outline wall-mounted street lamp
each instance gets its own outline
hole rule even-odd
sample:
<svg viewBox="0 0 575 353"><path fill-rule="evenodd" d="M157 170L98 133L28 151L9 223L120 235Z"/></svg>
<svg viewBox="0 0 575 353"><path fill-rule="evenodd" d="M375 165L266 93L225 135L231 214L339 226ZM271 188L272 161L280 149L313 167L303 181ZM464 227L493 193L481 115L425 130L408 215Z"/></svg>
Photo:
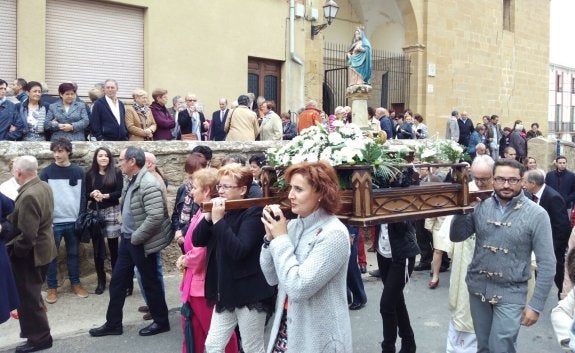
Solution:
<svg viewBox="0 0 575 353"><path fill-rule="evenodd" d="M311 39L313 40L316 35L318 34L329 25L330 25L332 20L336 17L339 7L334 0L327 0L323 7L325 20L326 18L328 22L320 25L313 25L312 23L311 30Z"/></svg>

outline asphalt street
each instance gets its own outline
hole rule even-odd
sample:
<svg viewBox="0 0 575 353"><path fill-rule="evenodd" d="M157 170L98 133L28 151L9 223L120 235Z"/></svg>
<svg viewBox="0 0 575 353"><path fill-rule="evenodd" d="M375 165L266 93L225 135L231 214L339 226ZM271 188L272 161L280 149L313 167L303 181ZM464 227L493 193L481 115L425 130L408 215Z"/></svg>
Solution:
<svg viewBox="0 0 575 353"><path fill-rule="evenodd" d="M87 353L142 352L180 352L182 335L179 312L179 273L173 273L166 276L167 300L170 313L171 331L151 337L139 337L137 331L149 323L143 321L136 308L143 303L136 285L133 297L127 298L124 310L124 334L120 336L109 336L102 338L93 338L88 335L88 329L104 324L106 307L109 299L108 292L99 296L91 294L86 300L79 298L63 289L58 303L49 305L48 314L54 340L53 348L44 352L83 352ZM415 272L405 291L406 300L417 344L417 351L423 353L436 353L445 352L445 344L449 315L447 304L449 272L441 274L439 287L433 291L426 287L430 278L428 272ZM379 300L383 286L378 279L364 275L364 282L368 297L368 303L362 310L350 311L352 325L354 353L375 353L380 351L380 343L382 339L382 326L379 311ZM547 301L547 305L538 323L530 328L522 327L518 339L518 351L524 353L548 353L561 352L555 339L549 317L550 311L557 302L554 288ZM19 338L19 326L16 320L11 319L0 326L0 352L12 352L16 346L25 341ZM87 289L93 292L95 285L90 279L84 279ZM375 264L374 253L369 253L369 263ZM367 270L375 268L371 264Z"/></svg>

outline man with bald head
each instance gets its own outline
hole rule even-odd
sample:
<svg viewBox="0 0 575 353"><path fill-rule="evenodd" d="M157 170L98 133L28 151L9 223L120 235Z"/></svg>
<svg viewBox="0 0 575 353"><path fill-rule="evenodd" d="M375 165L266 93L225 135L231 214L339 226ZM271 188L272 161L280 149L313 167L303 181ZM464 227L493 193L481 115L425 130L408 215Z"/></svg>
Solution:
<svg viewBox="0 0 575 353"><path fill-rule="evenodd" d="M469 294L465 280L467 272L467 268L472 258L475 246L475 237L471 237L462 242L454 242L452 245L450 282L448 307L451 314L451 318L448 329L447 346L446 352L451 353L458 353L477 352L477 347L476 338L470 311L469 302ZM477 155L474 160L471 167L471 173L474 179L469 184L469 191L481 191L492 190L493 186L493 171L494 161L489 155Z"/></svg>
<svg viewBox="0 0 575 353"><path fill-rule="evenodd" d="M54 207L54 200L51 187L37 176L38 162L34 156L22 156L15 160L12 171L16 181L20 186L19 193L15 203L14 211L8 216L8 220L13 226L13 239L7 244L18 291L20 305L18 309L21 337L27 338L27 343L16 348L16 352L29 352L41 350L52 347L52 339L41 293L42 286L46 278L49 265L57 255L52 226Z"/></svg>
<svg viewBox="0 0 575 353"><path fill-rule="evenodd" d="M228 115L228 103L226 98L220 98L219 103L219 109L213 112L209 130L209 140L214 141L225 141L226 133L224 129L226 120Z"/></svg>

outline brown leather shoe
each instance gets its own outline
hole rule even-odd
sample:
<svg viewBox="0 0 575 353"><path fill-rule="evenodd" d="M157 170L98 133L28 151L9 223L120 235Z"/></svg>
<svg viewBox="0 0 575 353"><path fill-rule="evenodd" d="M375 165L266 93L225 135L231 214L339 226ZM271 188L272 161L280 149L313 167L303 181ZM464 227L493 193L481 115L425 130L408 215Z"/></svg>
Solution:
<svg viewBox="0 0 575 353"><path fill-rule="evenodd" d="M45 301L50 304L56 303L58 299L57 290L56 288L49 288L48 291Z"/></svg>
<svg viewBox="0 0 575 353"><path fill-rule="evenodd" d="M88 293L80 284L76 285L72 285L72 292L78 296L82 298L87 298L89 294Z"/></svg>

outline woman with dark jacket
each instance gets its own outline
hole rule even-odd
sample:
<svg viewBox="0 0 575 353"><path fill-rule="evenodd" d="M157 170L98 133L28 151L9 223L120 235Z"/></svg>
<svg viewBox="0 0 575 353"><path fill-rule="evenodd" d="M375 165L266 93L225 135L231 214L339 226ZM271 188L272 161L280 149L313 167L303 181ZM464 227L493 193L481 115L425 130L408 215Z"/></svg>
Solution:
<svg viewBox="0 0 575 353"><path fill-rule="evenodd" d="M166 107L168 100L167 90L163 89L155 89L152 93L152 97L154 102L149 106L156 124L156 129L153 135L153 140L170 140L173 138L171 130L175 127L176 123L174 119Z"/></svg>
<svg viewBox="0 0 575 353"><path fill-rule="evenodd" d="M22 141L44 141L48 140L44 132L44 123L49 109L49 105L41 101L42 90L41 83L34 81L29 81L26 88L28 99L21 103L18 107L19 116L24 127L22 134Z"/></svg>
<svg viewBox="0 0 575 353"><path fill-rule="evenodd" d="M183 184L177 189L173 212L171 218L172 230L176 242L180 247L184 254L184 240L191 218L200 207L194 201L192 193L193 192L192 177L195 171L207 167L207 162L205 158L201 158L193 153L188 156L184 165L184 169L187 177Z"/></svg>
<svg viewBox="0 0 575 353"><path fill-rule="evenodd" d="M207 247L207 265L205 283L205 297L209 303L216 303L208 335L205 343L206 353L223 352L237 324L242 338L242 345L245 352L264 352L264 329L266 318L274 309L275 288L268 285L261 269L259 259L265 233L264 225L261 220L262 207L256 206L239 210L226 210L226 201L246 198L253 177L249 168L238 164L230 164L220 168L217 188L219 197L212 199L213 207L211 213L206 213L193 232L192 242L195 247Z"/></svg>
<svg viewBox="0 0 575 353"><path fill-rule="evenodd" d="M410 324L409 316L405 302L403 290L414 268L415 258L419 253L415 233L415 225L411 220L396 223L382 224L379 228L379 234L376 238L377 260L379 269L384 287L380 302L380 311L383 323L383 332L382 353L394 353L398 331L401 338L401 353L416 353L416 347L413 330Z"/></svg>
<svg viewBox="0 0 575 353"><path fill-rule="evenodd" d="M92 237L94 261L98 280L95 294L102 294L106 287L106 274L104 268L104 264L106 256L105 243L104 238L107 238L110 255L112 269L114 268L118 255L118 240L120 235L121 225L119 221L120 212L119 199L121 195L123 184L123 177L121 171L116 168L111 151L105 147L99 147L94 154L92 164L86 175L86 199L90 201L88 208L92 210L98 209L102 218L105 220L105 229L102 229L102 237Z"/></svg>
<svg viewBox="0 0 575 353"><path fill-rule="evenodd" d="M192 94L188 94L186 97L186 101L187 109L182 110L178 115L178 123L180 127L180 131L181 135L188 135L186 136L181 136L181 140L188 139L202 140L202 134L208 130L209 125L206 121L204 114L197 109L197 100L196 96Z"/></svg>

